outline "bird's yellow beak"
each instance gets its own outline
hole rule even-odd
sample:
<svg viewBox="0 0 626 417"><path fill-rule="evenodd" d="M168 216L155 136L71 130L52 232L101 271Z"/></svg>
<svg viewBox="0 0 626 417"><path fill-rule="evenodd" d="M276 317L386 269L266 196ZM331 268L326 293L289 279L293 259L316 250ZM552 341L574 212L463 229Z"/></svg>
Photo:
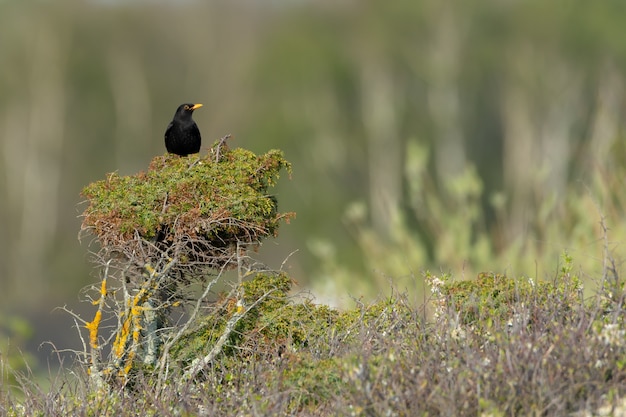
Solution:
<svg viewBox="0 0 626 417"><path fill-rule="evenodd" d="M195 110L203 106L203 104L194 104L191 108L191 110Z"/></svg>

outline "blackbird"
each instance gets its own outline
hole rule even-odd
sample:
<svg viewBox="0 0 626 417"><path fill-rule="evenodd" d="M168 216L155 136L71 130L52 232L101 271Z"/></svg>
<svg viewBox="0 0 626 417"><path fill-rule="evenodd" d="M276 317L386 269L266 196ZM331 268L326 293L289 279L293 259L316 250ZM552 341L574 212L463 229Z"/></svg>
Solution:
<svg viewBox="0 0 626 417"><path fill-rule="evenodd" d="M173 119L169 124L165 132L165 145L168 152L181 156L185 156L199 152L201 145L201 137L200 132L196 124L192 118L193 111L203 106L202 104L193 104L187 103L179 106L175 114Z"/></svg>

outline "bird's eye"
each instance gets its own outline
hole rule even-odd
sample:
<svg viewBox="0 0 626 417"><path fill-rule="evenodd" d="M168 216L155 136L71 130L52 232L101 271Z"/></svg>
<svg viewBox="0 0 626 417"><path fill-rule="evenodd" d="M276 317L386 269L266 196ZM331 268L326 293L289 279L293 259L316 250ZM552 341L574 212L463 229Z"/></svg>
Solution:
<svg viewBox="0 0 626 417"><path fill-rule="evenodd" d="M191 108L187 105L185 105L184 108L185 110L189 110Z"/></svg>

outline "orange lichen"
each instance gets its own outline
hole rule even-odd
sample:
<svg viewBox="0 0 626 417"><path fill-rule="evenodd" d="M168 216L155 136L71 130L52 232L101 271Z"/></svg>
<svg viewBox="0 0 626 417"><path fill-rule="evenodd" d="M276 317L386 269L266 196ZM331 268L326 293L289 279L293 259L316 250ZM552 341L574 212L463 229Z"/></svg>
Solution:
<svg viewBox="0 0 626 417"><path fill-rule="evenodd" d="M100 297L98 300L94 300L92 304L100 306L95 315L93 321L85 323L85 326L89 331L90 346L94 349L98 349L98 332L100 323L102 319L102 308L107 294L107 290L106 279L103 279L101 285L100 293Z"/></svg>
<svg viewBox="0 0 626 417"><path fill-rule="evenodd" d="M90 346L95 349L98 348L98 332L100 321L101 323L102 314L101 310L98 310L95 315L94 320L86 323L85 327L89 330L89 334Z"/></svg>

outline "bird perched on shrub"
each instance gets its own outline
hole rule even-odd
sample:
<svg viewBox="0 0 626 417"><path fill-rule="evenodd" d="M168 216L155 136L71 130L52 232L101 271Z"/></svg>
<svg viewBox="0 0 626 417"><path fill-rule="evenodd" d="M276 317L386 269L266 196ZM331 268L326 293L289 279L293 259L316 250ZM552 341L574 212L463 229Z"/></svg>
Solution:
<svg viewBox="0 0 626 417"><path fill-rule="evenodd" d="M168 126L165 132L165 145L168 152L181 156L185 156L199 152L201 145L201 136L198 127L192 117L193 111L203 106L202 104L194 104L186 103L180 105L176 111L173 119Z"/></svg>

